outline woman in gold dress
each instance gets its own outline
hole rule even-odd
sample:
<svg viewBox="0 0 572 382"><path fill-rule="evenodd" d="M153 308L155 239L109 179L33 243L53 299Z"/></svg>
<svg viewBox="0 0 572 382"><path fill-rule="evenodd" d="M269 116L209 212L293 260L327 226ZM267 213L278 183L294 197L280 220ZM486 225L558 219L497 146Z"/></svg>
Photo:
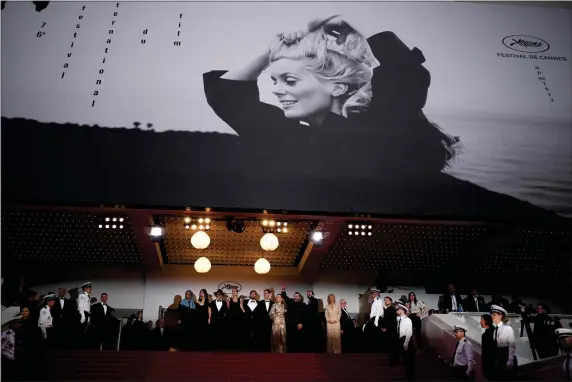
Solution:
<svg viewBox="0 0 572 382"><path fill-rule="evenodd" d="M327 300L328 303L326 309L325 313L327 324L327 352L335 354L341 354L341 328L340 324L341 312L340 306L336 305L335 294L329 294Z"/></svg>
<svg viewBox="0 0 572 382"><path fill-rule="evenodd" d="M271 344L272 352L277 353L286 353L287 349L286 338L286 330L285 315L287 310L282 297L279 293L276 297L276 303L272 305L269 312L270 318L272 322L272 331Z"/></svg>

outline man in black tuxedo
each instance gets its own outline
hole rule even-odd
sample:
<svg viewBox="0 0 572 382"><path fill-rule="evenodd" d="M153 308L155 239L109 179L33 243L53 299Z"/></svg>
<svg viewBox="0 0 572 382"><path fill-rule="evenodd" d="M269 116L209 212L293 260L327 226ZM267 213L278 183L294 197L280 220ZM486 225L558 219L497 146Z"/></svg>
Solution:
<svg viewBox="0 0 572 382"><path fill-rule="evenodd" d="M462 305L464 312L489 312L488 308L483 297L479 295L478 291L474 287L471 292L463 302Z"/></svg>
<svg viewBox="0 0 572 382"><path fill-rule="evenodd" d="M149 332L147 348L150 350L157 351L169 351L173 345L174 335L172 329L165 327L165 319L159 319L156 323L156 327Z"/></svg>
<svg viewBox="0 0 572 382"><path fill-rule="evenodd" d="M459 312L463 312L462 304L462 300L460 295L456 291L456 287L452 284L448 284L448 292L439 298L438 306L440 313Z"/></svg>
<svg viewBox="0 0 572 382"><path fill-rule="evenodd" d="M355 329L354 321L349 314L347 310L347 301L343 299L340 302L341 313L340 324L342 333L342 352L348 353L353 351L353 333Z"/></svg>
<svg viewBox="0 0 572 382"><path fill-rule="evenodd" d="M225 331L226 326L227 304L223 299L224 295L221 289L218 289L215 293L216 299L210 302L210 314L208 322L210 326L212 337L212 350L223 350L225 346L226 330Z"/></svg>
<svg viewBox="0 0 572 382"><path fill-rule="evenodd" d="M271 348L272 323L269 314L270 309L274 303L271 299L272 297L272 293L270 289L264 289L264 300L259 301L258 305L255 312L257 329L256 332L256 342L257 350L261 352L269 352Z"/></svg>
<svg viewBox="0 0 572 382"><path fill-rule="evenodd" d="M313 290L307 290L306 295L308 300L306 310L307 308L306 317L306 330L305 334L307 345L306 351L315 353L322 352L324 349L325 344L324 335L324 328L322 322L322 317L319 310L319 301L315 296Z"/></svg>
<svg viewBox="0 0 572 382"><path fill-rule="evenodd" d="M303 303L301 294L297 292L294 293L293 298L289 298L286 293L286 289L283 285L281 294L287 305L286 320L286 327L288 352L293 353L305 352L304 336L305 338L306 305Z"/></svg>
<svg viewBox="0 0 572 382"><path fill-rule="evenodd" d="M65 288L59 288L59 296L51 310L51 314L53 319L54 337L55 335L56 346L67 349L70 348L73 340L74 326L77 316L77 305L76 301L72 299L68 299L65 297L67 292Z"/></svg>
<svg viewBox="0 0 572 382"><path fill-rule="evenodd" d="M249 299L242 305L244 305L246 320L246 342L248 351L256 351L256 328L257 330L256 321L256 311L259 304L257 297L257 293L254 289L250 292Z"/></svg>
<svg viewBox="0 0 572 382"><path fill-rule="evenodd" d="M100 301L91 306L91 324L90 329L91 331L95 349L110 350L116 349L119 323L118 319L114 317L114 308L107 306L108 297L107 293L101 293Z"/></svg>

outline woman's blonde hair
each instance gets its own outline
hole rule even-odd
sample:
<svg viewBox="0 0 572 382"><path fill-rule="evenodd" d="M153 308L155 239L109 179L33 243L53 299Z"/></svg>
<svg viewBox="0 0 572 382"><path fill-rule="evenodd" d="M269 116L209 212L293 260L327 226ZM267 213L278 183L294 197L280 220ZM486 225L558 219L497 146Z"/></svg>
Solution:
<svg viewBox="0 0 572 382"><path fill-rule="evenodd" d="M335 295L333 294L329 294L327 297L327 301L328 305L330 302L330 298L332 298L334 303L335 301Z"/></svg>
<svg viewBox="0 0 572 382"><path fill-rule="evenodd" d="M303 59L306 63L306 69L313 73L318 79L342 83L347 86L347 90L344 94L345 99L342 108L342 115L346 118L348 114L365 112L369 107L372 95L371 80L373 76L373 69L379 65L370 48L366 38L345 22L332 17L323 22L310 27L310 32L296 43L287 44L279 36L271 46L270 63L285 58L300 60Z"/></svg>

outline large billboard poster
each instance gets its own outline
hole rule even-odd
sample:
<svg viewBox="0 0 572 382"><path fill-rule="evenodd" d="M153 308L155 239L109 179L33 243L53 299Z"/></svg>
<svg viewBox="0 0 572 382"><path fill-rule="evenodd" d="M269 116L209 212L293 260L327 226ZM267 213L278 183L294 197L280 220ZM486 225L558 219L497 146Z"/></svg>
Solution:
<svg viewBox="0 0 572 382"><path fill-rule="evenodd" d="M52 2L37 8L30 2L8 2L2 10L2 171L4 201L238 208L484 219L547 219L572 215L572 34L569 10L464 3L286 2Z"/></svg>

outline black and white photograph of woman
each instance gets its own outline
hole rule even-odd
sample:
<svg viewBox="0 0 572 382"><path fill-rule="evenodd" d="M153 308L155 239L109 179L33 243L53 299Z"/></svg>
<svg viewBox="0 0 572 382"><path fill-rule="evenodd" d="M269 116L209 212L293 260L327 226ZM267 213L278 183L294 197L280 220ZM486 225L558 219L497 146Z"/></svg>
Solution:
<svg viewBox="0 0 572 382"><path fill-rule="evenodd" d="M555 214L508 196L489 191L474 184L446 175L443 171L462 149L462 138L452 136L423 114L431 78L430 73L423 65L425 59L420 49L410 49L392 32L384 31L367 38L340 16L332 16L324 19L310 20L306 26L278 32L270 41L267 48L240 68L227 71L210 71L203 75L206 98L215 113L239 134L240 145L254 153L242 165L257 164L257 170L249 185L265 186L258 179L265 179L266 190L277 194L282 189L301 198L312 188L306 183L298 185L291 183L296 176L313 174L329 186L325 198L351 201L351 209L360 211L382 210L392 214L401 211L415 211L433 215L453 213L469 216L509 213L514 216L557 219ZM257 82L260 76L268 77L272 84L272 92L281 108L261 101ZM280 158L287 158L288 166L279 166ZM342 180L354 178L350 185Z"/></svg>

